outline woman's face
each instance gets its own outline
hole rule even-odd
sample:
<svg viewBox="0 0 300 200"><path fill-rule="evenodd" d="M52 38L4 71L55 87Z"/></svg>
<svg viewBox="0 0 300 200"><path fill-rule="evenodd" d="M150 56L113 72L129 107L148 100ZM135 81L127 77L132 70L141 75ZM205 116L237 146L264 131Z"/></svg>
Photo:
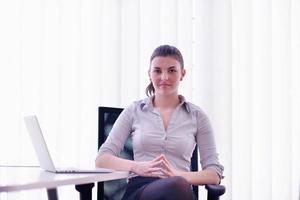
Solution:
<svg viewBox="0 0 300 200"><path fill-rule="evenodd" d="M178 89L179 83L183 78L185 74L185 70L181 68L181 66L179 62L174 58L170 56L164 57L160 56L156 57L152 60L150 68L148 72L150 79L155 89L155 94L158 95L170 95L174 94L177 95L178 93Z"/></svg>

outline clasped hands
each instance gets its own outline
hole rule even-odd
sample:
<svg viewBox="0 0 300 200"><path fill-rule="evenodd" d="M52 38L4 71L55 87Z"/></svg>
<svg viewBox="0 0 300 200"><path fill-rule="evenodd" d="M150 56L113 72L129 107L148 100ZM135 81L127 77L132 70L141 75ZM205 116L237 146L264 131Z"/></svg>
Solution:
<svg viewBox="0 0 300 200"><path fill-rule="evenodd" d="M174 168L171 164L166 158L165 155L162 154L151 161L143 162L138 162L132 171L136 173L136 174L140 176L154 177L167 178L165 177L177 176L179 175L179 171Z"/></svg>

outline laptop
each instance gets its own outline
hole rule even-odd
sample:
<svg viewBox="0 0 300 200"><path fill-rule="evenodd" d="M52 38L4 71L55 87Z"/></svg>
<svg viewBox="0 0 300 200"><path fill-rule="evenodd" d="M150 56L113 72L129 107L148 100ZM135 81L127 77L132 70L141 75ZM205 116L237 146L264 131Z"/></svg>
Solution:
<svg viewBox="0 0 300 200"><path fill-rule="evenodd" d="M84 169L74 168L76 167L64 168L57 168L55 167L49 152L38 121L37 117L34 115L30 116L25 116L24 119L26 126L28 131L39 162L41 168L47 171L57 173L109 173L115 171L111 169L102 168Z"/></svg>

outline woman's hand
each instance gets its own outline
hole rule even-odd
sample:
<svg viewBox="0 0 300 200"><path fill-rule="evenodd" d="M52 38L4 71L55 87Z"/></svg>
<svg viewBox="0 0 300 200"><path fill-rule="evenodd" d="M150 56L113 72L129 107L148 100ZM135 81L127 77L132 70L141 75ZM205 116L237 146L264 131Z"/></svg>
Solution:
<svg viewBox="0 0 300 200"><path fill-rule="evenodd" d="M207 169L200 171L190 172L186 172L180 171L175 169L172 165L166 158L164 155L160 155L162 156L158 156L159 160L163 161L161 164L161 175L158 177L163 178L175 176L180 176L186 179L190 184L195 185L214 184L218 184L220 183L220 179L218 175L215 171L211 169Z"/></svg>
<svg viewBox="0 0 300 200"><path fill-rule="evenodd" d="M165 156L166 155L160 155L151 161L145 162L137 162L134 166L131 171L135 173L140 176L154 177L158 177L163 178L175 176L181 176L180 171L176 170L172 165L167 159Z"/></svg>
<svg viewBox="0 0 300 200"><path fill-rule="evenodd" d="M161 162L162 160L161 167L161 173L160 177L163 178L175 176L180 176L180 171L176 170L172 165L167 159L165 156L166 155L162 155L158 157Z"/></svg>
<svg viewBox="0 0 300 200"><path fill-rule="evenodd" d="M163 161L163 159L159 156L151 161L143 162L135 162L137 163L133 166L131 171L135 173L140 176L155 177L157 177L159 173L160 175L161 168Z"/></svg>

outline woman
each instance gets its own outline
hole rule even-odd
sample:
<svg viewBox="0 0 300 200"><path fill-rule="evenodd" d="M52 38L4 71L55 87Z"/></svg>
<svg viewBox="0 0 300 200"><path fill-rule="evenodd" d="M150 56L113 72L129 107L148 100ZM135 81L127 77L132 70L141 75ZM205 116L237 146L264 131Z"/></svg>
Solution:
<svg viewBox="0 0 300 200"><path fill-rule="evenodd" d="M182 56L179 50L175 47L167 45L162 45L155 49L151 57L148 73L150 79L150 83L146 90L148 98L134 102L121 113L104 144L100 147L96 162L97 167L111 168L117 170L131 171L138 176L130 179L123 199L194 199L193 193L190 185L219 184L222 176L223 168L218 161L218 156L211 127L208 119L201 109L193 104L186 101L184 97L178 94L178 88L186 73ZM132 137L133 143L134 160L127 160L118 157L128 137ZM196 144L198 145L200 153L202 171L194 172L190 172L190 162L193 151Z"/></svg>

